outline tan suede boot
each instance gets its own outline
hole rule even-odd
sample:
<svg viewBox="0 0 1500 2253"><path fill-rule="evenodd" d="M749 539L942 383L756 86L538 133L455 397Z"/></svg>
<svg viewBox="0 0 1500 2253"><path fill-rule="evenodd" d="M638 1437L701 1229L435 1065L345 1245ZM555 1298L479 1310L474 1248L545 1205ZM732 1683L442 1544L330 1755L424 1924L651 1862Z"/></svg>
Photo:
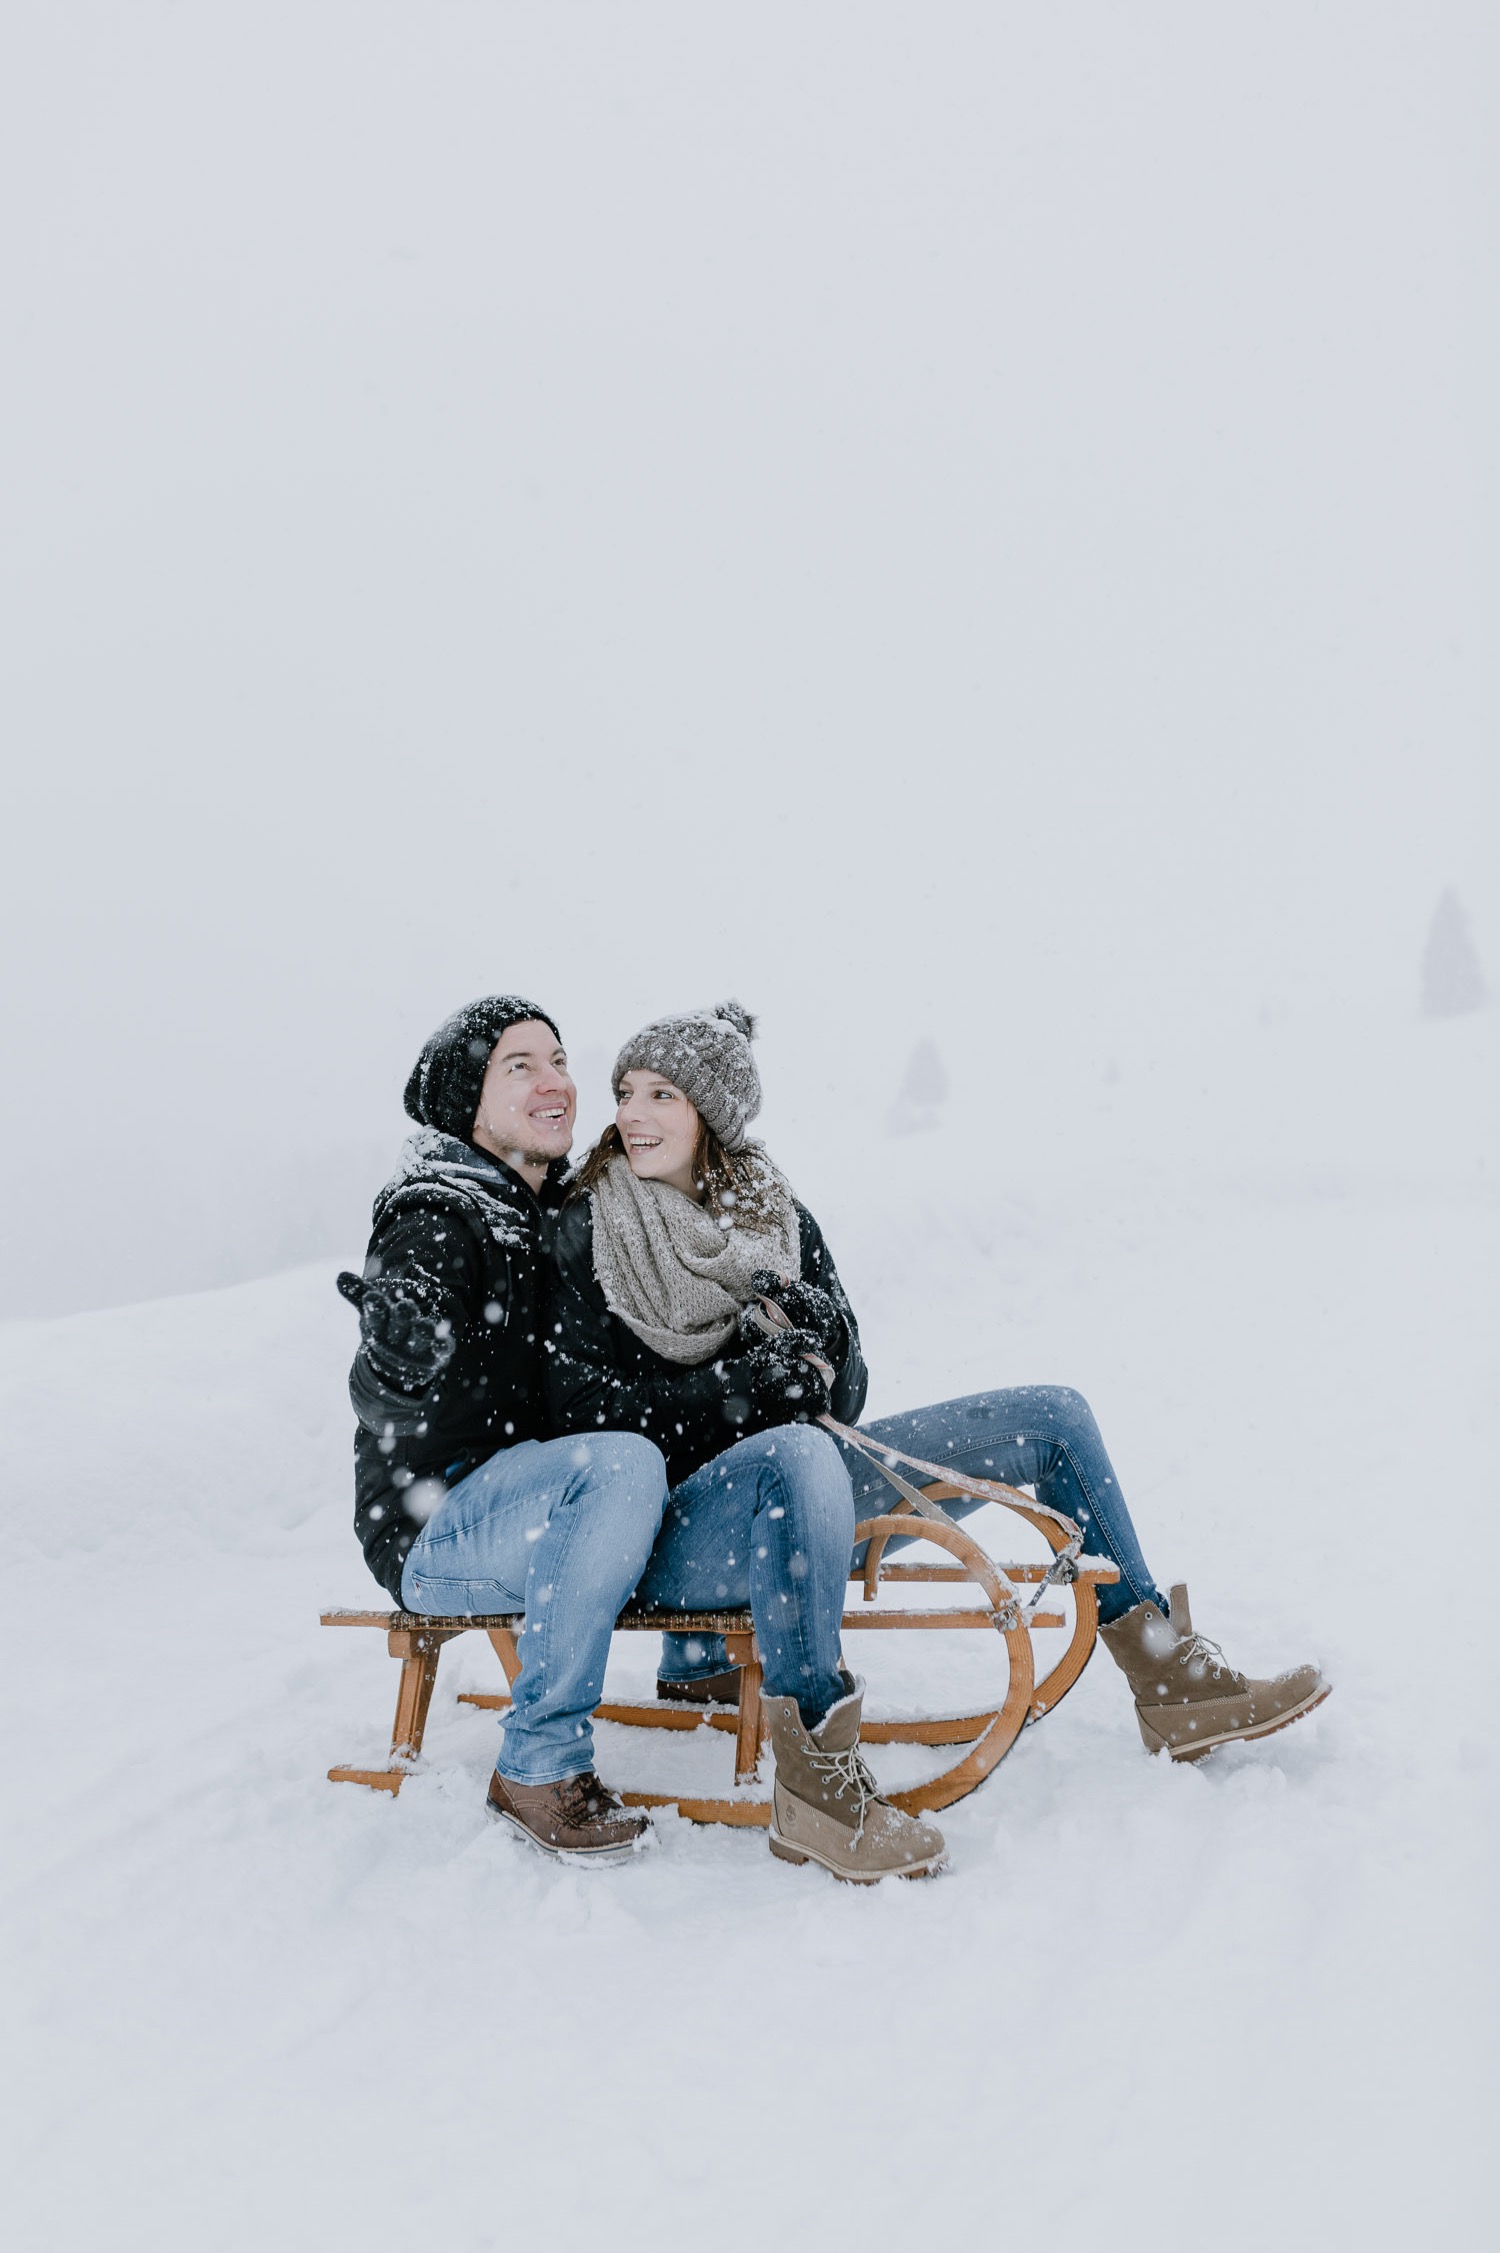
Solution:
<svg viewBox="0 0 1500 2253"><path fill-rule="evenodd" d="M1100 1627L1099 1638L1125 1675L1134 1696L1140 1733L1149 1752L1167 1751L1173 1760L1195 1760L1226 1743L1260 1738L1294 1722L1323 1702L1332 1689L1314 1665L1302 1666L1270 1680L1253 1680L1229 1666L1218 1646L1193 1632L1186 1587L1180 1584L1170 1590L1170 1619L1152 1602L1141 1603L1116 1622Z"/></svg>
<svg viewBox="0 0 1500 2253"><path fill-rule="evenodd" d="M811 1732L803 1726L795 1697L765 1697L763 1702L776 1758L770 1848L773 1855L796 1864L814 1860L843 1880L870 1884L888 1875L919 1876L938 1870L946 1859L945 1841L938 1830L896 1810L879 1797L874 1779L858 1753L864 1682L850 1677L852 1689Z"/></svg>

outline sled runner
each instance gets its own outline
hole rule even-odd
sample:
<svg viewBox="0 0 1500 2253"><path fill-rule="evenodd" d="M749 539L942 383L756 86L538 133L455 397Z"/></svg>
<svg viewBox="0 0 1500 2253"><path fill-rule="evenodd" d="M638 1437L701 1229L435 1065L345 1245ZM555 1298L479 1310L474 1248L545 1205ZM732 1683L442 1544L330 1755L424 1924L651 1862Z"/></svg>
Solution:
<svg viewBox="0 0 1500 2253"><path fill-rule="evenodd" d="M953 1763L915 1786L884 1795L911 1815L936 1810L968 1795L995 1769L1025 1725L1052 1710L1078 1679L1093 1651L1097 1625L1096 1587L1118 1580L1118 1568L1102 1559L1082 1557L1077 1527L1016 1489L941 1471L917 1460L914 1468L941 1475L919 1490L895 1471L895 1460L854 1433L832 1427L870 1458L898 1491L892 1510L859 1523L851 1584L860 1587L863 1601L843 1614L844 1635L866 1631L977 1631L997 1636L1005 1645L1007 1676L1000 1702L976 1711L864 1723L862 1740L960 1747ZM627 1610L616 1623L619 1631L721 1634L739 1674L738 1712L651 1700L601 1702L595 1718L627 1725L680 1730L706 1727L735 1736L734 1796L710 1799L665 1792L622 1791L627 1804L672 1806L693 1822L766 1826L771 1806L746 1788L755 1785L763 1737L761 1666L748 1610L690 1613ZM486 1634L512 1687L521 1669L516 1635L524 1630L524 1613L434 1617L395 1611L331 1610L321 1615L325 1626L384 1628L401 1673L388 1765L379 1768L333 1767L328 1778L396 1793L419 1758L442 1646L467 1631ZM1051 1563L999 1563L941 1507L962 1492L1001 1503L1039 1531L1053 1552ZM1063 1611L1038 1608L1050 1589L1071 1588L1073 1629L1063 1654L1038 1686L1032 1635L1067 1626ZM968 1604L907 1610L880 1604L881 1589L936 1583L968 1586ZM887 1562L889 1546L916 1540L932 1543L952 1562ZM458 1702L498 1711L511 1703L507 1692L460 1692Z"/></svg>

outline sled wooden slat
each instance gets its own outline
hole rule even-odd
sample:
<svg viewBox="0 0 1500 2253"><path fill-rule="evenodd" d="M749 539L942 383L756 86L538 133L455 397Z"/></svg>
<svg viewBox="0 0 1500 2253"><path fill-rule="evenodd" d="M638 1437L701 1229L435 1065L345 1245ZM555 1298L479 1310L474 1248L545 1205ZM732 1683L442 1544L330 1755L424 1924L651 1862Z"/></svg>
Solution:
<svg viewBox="0 0 1500 2253"><path fill-rule="evenodd" d="M910 1565L883 1563L879 1575L881 1584L907 1582L950 1583L967 1581L971 1576L960 1566ZM1014 1583L1040 1583L1045 1579L1047 1567L1037 1562L1018 1563L996 1560L997 1569ZM1117 1569L1096 1561L1080 1569L1079 1579L1087 1582L1112 1584L1118 1577ZM852 1583L863 1584L863 1573L850 1575Z"/></svg>
<svg viewBox="0 0 1500 2253"><path fill-rule="evenodd" d="M655 1701L630 1702L605 1700L595 1710L594 1719L629 1726L640 1726L682 1731L705 1726L723 1733L738 1734L738 1711L727 1708L708 1708ZM509 1707L512 1701L508 1694L464 1691L457 1693L456 1702L483 1710L500 1711Z"/></svg>
<svg viewBox="0 0 1500 2253"><path fill-rule="evenodd" d="M686 1731L703 1728L737 1736L738 1713L727 1709L673 1705L658 1701L624 1702L606 1701L595 1709L594 1719L620 1725ZM990 1716L987 1710L971 1714L900 1720L865 1720L861 1734L865 1742L913 1742L934 1745L972 1741L982 1734ZM509 1694L466 1691L457 1693L456 1703L487 1711L503 1711L512 1704ZM340 1780L364 1780L352 1771L339 1771Z"/></svg>
<svg viewBox="0 0 1500 2253"><path fill-rule="evenodd" d="M771 1800L746 1797L738 1800L694 1797L623 1790L618 1795L625 1805L640 1807L672 1807L687 1820L702 1824L720 1824L737 1827L770 1827Z"/></svg>
<svg viewBox="0 0 1500 2253"><path fill-rule="evenodd" d="M418 1615L402 1611L331 1608L319 1614L322 1625L460 1633L474 1629L512 1631L524 1627L524 1611L489 1615ZM744 1630L748 1614L745 1610L691 1613L625 1611L616 1622L617 1630L731 1633Z"/></svg>
<svg viewBox="0 0 1500 2253"><path fill-rule="evenodd" d="M912 1814L934 1810L967 1795L998 1765L1026 1723L1053 1709L1080 1675L1092 1652L1097 1624L1097 1586L1118 1580L1116 1568L1095 1558L1082 1561L1075 1580L1073 1633L1063 1655L1039 1687L1034 1676L1032 1632L1065 1628L1065 1615L1056 1609L1019 1616L1009 1585L1042 1583L1049 1568L1037 1562L999 1564L951 1519L919 1519L902 1504L855 1529L866 1559L849 1580L864 1590L864 1603L843 1613L843 1631L988 1631L1005 1643L1009 1677L999 1705L974 1712L866 1722L866 1742L968 1747L953 1765L912 1788L888 1793L893 1804ZM753 1793L764 1732L761 1667L749 1613L743 1610L688 1613L638 1610L620 1615L617 1631L721 1634L739 1674L739 1707L711 1709L660 1701L604 1700L596 1718L629 1726L685 1731L702 1727L735 1737L735 1796L721 1798L653 1792L623 1792L626 1805L673 1806L691 1821L763 1828L770 1822L770 1801ZM487 1635L512 1689L522 1665L517 1641L525 1614L415 1615L402 1611L331 1608L320 1615L323 1625L384 1630L390 1654L402 1663L388 1766L342 1765L328 1770L328 1779L397 1794L420 1756L441 1650L446 1643L471 1630ZM983 1605L915 1610L875 1607L879 1588L885 1584L966 1583L986 1599ZM1017 1492L1007 1503L1038 1530L1056 1553L1066 1538L1057 1523ZM885 1562L887 1546L917 1541L948 1551L952 1563ZM510 1706L509 1694L464 1691L456 1702L495 1712ZM959 1491L939 1482L922 1489L926 1498L941 1505Z"/></svg>
<svg viewBox="0 0 1500 2253"><path fill-rule="evenodd" d="M383 1790L395 1796L408 1770L398 1769L372 1770L341 1766L328 1770L328 1780L355 1783L372 1789Z"/></svg>
<svg viewBox="0 0 1500 2253"><path fill-rule="evenodd" d="M874 1611L845 1613L842 1624L844 1628L913 1630L946 1629L972 1630L993 1627L996 1619L993 1611L945 1607L918 1611ZM1056 1625L1061 1623L1061 1615L1048 1615Z"/></svg>

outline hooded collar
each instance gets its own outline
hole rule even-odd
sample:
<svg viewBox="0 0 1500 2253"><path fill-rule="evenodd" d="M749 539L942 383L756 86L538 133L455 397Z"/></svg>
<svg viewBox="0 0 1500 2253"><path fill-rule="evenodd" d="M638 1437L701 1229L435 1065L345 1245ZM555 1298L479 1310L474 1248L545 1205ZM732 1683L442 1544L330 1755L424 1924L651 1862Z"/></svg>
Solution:
<svg viewBox="0 0 1500 2253"><path fill-rule="evenodd" d="M554 1209L560 1202L568 1168L566 1160L552 1161L539 1196L519 1173L471 1143L435 1128L421 1127L404 1142L396 1170L378 1194L373 1212L377 1225L394 1200L411 1191L440 1190L484 1209L484 1216L498 1236L496 1207L504 1207L516 1219L529 1208Z"/></svg>

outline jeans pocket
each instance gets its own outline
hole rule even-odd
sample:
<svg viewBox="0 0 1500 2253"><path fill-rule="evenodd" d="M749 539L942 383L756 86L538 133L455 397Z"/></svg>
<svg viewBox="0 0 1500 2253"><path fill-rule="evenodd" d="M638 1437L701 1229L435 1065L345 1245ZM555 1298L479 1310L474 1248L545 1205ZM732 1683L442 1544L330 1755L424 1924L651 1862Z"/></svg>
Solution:
<svg viewBox="0 0 1500 2253"><path fill-rule="evenodd" d="M468 1616L524 1612L524 1600L495 1582L437 1575L418 1569L408 1570L403 1579L403 1601L416 1612L431 1615Z"/></svg>

